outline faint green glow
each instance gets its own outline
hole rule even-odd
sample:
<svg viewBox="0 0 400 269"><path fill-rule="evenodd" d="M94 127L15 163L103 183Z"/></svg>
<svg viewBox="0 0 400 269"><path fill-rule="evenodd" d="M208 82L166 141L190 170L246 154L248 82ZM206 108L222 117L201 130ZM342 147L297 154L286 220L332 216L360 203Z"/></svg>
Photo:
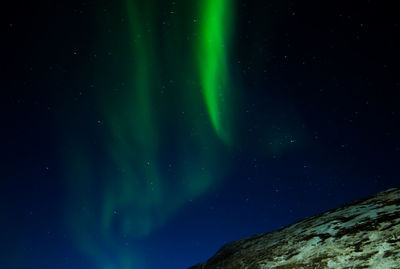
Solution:
<svg viewBox="0 0 400 269"><path fill-rule="evenodd" d="M82 120L80 128L66 128L65 134L71 142L65 151L68 165L70 183L67 219L75 238L82 253L95 261L99 269L146 269L146 258L137 242L161 226L181 208L219 184L225 171L227 147L220 141L231 142L232 131L230 127L229 99L227 57L228 34L232 11L231 2L219 0L211 1L198 1L196 6L189 1L174 2L150 0L144 1L125 0L124 9L127 18L125 28L117 24L114 38L107 38L107 45L117 52L98 69L96 94L98 111L105 123L93 131L78 108L75 115L69 111L67 117L74 122ZM199 36L185 39L197 32ZM200 18L194 22L193 18Z"/></svg>
<svg viewBox="0 0 400 269"><path fill-rule="evenodd" d="M229 106L228 102L229 98L229 82L228 65L227 57L229 45L229 36L232 29L233 1L223 0L205 0L202 5L200 31L200 41L198 49L198 63L205 100L211 121L219 137L228 143L230 139Z"/></svg>

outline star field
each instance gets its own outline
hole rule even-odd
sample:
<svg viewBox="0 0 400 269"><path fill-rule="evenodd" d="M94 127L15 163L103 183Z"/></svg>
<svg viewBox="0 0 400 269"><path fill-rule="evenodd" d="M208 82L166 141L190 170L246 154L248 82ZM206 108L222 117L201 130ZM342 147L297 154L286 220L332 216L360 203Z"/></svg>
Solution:
<svg viewBox="0 0 400 269"><path fill-rule="evenodd" d="M235 1L100 1L64 1L33 3L9 3L2 25L4 36L1 100L3 161L0 185L2 232L1 268L171 269L186 268L210 257L224 244L236 239L270 231L361 197L398 185L400 152L399 64L399 19L392 4L375 1Z"/></svg>

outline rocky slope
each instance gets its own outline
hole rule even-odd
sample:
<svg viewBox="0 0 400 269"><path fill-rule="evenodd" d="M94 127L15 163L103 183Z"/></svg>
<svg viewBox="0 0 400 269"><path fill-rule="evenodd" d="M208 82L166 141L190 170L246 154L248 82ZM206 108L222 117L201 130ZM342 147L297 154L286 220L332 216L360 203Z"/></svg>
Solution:
<svg viewBox="0 0 400 269"><path fill-rule="evenodd" d="M342 206L324 213L301 220L293 224L275 231L230 243L223 247L212 257L207 262L188 268L190 269L290 269L294 268L298 269L337 268L359 268L400 269L400 188L394 188L377 194Z"/></svg>

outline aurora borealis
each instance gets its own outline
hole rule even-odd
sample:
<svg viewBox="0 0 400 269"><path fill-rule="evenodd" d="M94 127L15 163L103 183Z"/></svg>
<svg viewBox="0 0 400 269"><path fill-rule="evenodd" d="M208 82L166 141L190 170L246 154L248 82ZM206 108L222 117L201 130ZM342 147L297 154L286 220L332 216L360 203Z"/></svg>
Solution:
<svg viewBox="0 0 400 269"><path fill-rule="evenodd" d="M212 1L185 4L181 11L187 13L182 15L171 6L170 15L177 25L191 22L191 27L183 27L161 40L157 26L158 12L168 7L151 2L126 0L127 27L117 34L118 39L127 40L118 69L125 82L124 89L112 92L100 88L98 98L103 120L98 121L105 135L98 142L95 151L101 150L101 155L83 151L80 144L67 158L71 164L70 170L78 172L70 176L71 198L67 211L72 212L67 217L71 222L78 247L97 262L99 268L110 269L118 268L127 269L143 266L132 253L137 246L134 240L147 236L162 224L188 201L194 200L219 184L219 179L224 171L224 155L232 137L230 105L234 91L229 85L229 36L232 32L231 21L234 11L232 4L222 0ZM167 73L174 83L170 86L172 93L159 92L170 90L159 84L158 79ZM197 34L182 45L178 46L180 36L193 32ZM92 165L100 162L101 170L95 172ZM178 81L183 71L188 82ZM73 144L80 139L80 134L76 134ZM123 244L128 240L132 247ZM101 85L107 84L101 77Z"/></svg>
<svg viewBox="0 0 400 269"><path fill-rule="evenodd" d="M226 242L260 233L264 233L363 196L398 185L400 152L400 113L398 103L398 42L395 38L400 22L392 7L373 0L363 4L339 0L331 3L315 1L183 0L61 1L24 4L13 3L5 18L4 82L2 87L3 145L2 179L0 185L2 219L0 268L15 269L82 269L184 269L211 256Z"/></svg>
<svg viewBox="0 0 400 269"><path fill-rule="evenodd" d="M226 107L229 99L233 98L229 96L235 91L229 91L229 77L227 53L229 46L229 36L233 27L232 22L234 1L216 1L208 0L200 4L205 6L201 8L202 12L200 19L200 34L199 47L197 55L198 66L201 77L201 84L209 116L215 130L220 138L226 142L229 141L230 134L229 123L229 113Z"/></svg>

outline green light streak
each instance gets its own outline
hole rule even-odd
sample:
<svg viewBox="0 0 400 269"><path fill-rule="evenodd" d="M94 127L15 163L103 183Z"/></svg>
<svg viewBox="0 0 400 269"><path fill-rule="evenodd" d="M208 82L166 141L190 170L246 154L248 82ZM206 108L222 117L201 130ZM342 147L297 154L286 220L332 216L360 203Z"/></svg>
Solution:
<svg viewBox="0 0 400 269"><path fill-rule="evenodd" d="M64 139L70 141L65 152L68 165L69 192L70 198L66 217L72 233L82 254L95 261L99 269L145 269L145 259L135 242L147 236L160 227L181 208L220 184L226 165L226 146L221 141L230 144L232 139L229 83L227 49L233 8L228 0L198 0L199 10L191 1L172 2L152 0L124 0L124 10L128 22L124 29L120 28L108 45L120 52L120 57L110 64L111 60L98 67L96 89L98 111L105 123L94 131L85 125L91 120L82 118L81 110L66 112L66 118L71 119L75 128L64 128ZM197 32L198 36L191 39L181 38ZM80 121L80 128L76 128L75 123ZM87 143L96 139L96 144ZM163 24L163 20L168 21L169 25Z"/></svg>
<svg viewBox="0 0 400 269"><path fill-rule="evenodd" d="M200 29L200 43L198 49L198 66L200 71L201 83L203 88L205 101L207 106L209 116L216 132L221 139L227 143L230 143L230 121L228 107L229 93L229 81L227 56L229 43L229 34L231 29L233 12L232 1L224 0L205 0L202 7L202 11Z"/></svg>

